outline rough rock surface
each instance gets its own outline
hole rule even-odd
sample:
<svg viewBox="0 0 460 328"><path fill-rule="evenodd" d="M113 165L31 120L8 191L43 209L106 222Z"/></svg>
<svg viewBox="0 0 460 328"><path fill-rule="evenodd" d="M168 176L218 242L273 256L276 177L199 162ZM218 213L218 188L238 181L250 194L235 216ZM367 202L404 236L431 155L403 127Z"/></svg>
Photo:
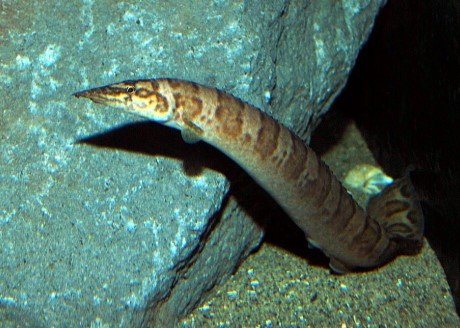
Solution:
<svg viewBox="0 0 460 328"><path fill-rule="evenodd" d="M261 230L228 195L229 186L225 169L214 171L214 156L229 166L218 154L207 147L184 145L175 132L151 124L137 123L121 126L137 119L125 113L115 112L74 99L70 94L85 88L132 78L177 77L219 87L267 111L306 139L344 84L361 46L368 36L375 16L384 1L230 1L157 1L148 2L70 1L2 1L0 23L0 318L6 323L35 327L90 326L139 326L154 322L172 323L198 302L203 293L228 276L248 253L261 242ZM205 152L209 161L187 171L187 163L199 157Z"/></svg>

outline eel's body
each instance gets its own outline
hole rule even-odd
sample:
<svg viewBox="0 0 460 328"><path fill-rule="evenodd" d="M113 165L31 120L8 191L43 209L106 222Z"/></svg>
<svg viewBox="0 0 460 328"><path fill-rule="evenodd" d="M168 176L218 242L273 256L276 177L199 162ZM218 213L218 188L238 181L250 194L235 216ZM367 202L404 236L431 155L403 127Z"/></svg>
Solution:
<svg viewBox="0 0 460 328"><path fill-rule="evenodd" d="M192 142L200 139L216 147L234 160L246 171L272 196L299 227L304 231L309 242L329 256L331 267L338 272L344 272L358 268L372 268L387 262L399 254L414 254L421 248L423 236L423 215L408 178L398 180L370 201L367 212L360 208L330 170L306 144L289 130L256 108L222 91L185 81L168 79L127 81L76 93L75 96L89 98L95 102L126 110L180 130L185 141Z"/></svg>

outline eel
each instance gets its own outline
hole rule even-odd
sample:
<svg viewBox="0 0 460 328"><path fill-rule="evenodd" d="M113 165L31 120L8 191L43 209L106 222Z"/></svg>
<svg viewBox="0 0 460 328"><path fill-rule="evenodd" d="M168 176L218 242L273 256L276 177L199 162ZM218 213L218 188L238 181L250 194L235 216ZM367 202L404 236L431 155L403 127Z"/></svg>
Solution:
<svg viewBox="0 0 460 328"><path fill-rule="evenodd" d="M164 125L180 130L185 142L192 143L202 140L217 148L237 163L274 198L287 214L304 233L310 245L320 249L329 257L332 270L338 273L360 270L368 270L382 266L400 255L416 255L422 247L424 219L415 191L407 175L388 186L370 200L366 211L358 205L328 167L311 148L292 132L259 109L221 90L182 80L162 78L121 82L78 92L73 96L87 98L96 103L134 113Z"/></svg>

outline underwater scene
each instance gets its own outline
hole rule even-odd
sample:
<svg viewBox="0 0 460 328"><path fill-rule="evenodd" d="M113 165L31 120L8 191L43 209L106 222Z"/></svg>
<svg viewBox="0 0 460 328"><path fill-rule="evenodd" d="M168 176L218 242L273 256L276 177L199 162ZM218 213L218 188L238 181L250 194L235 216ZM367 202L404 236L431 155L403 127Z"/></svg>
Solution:
<svg viewBox="0 0 460 328"><path fill-rule="evenodd" d="M460 327L456 308L455 269L446 269L446 260L426 238L425 196L412 181L417 165L405 162L392 171L382 166L340 97L378 18L387 0L263 1L182 0L120 1L94 0L43 1L0 1L0 327ZM375 115L370 107L365 115Z"/></svg>

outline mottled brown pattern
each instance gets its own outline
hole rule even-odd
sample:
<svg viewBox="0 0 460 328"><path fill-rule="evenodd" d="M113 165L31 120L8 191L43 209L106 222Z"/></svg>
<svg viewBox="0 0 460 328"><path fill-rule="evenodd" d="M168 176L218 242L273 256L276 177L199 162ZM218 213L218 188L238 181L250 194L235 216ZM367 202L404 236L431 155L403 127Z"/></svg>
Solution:
<svg viewBox="0 0 460 328"><path fill-rule="evenodd" d="M327 174L328 177L324 180L323 179L324 193L324 199L319 199L318 204L320 204L323 206L328 205L326 202L329 200L332 195L331 194L333 181L333 177L331 174Z"/></svg>
<svg viewBox="0 0 460 328"><path fill-rule="evenodd" d="M166 79L171 89L175 92L179 92L183 94L195 94L195 95L199 93L200 87L198 84L192 82L185 84L181 81L173 79Z"/></svg>
<svg viewBox="0 0 460 328"><path fill-rule="evenodd" d="M179 93L174 93L173 96L176 108L181 108L185 107L185 100L183 96Z"/></svg>
<svg viewBox="0 0 460 328"><path fill-rule="evenodd" d="M354 237L352 246L356 248L355 252L358 257L360 256L365 257L370 255L371 256L381 255L385 257L388 255L382 253L387 249L377 249L378 246L383 234L382 226L367 216L364 216L362 219L356 212L355 216L358 216L358 220L363 223L361 231L350 231L350 233L353 233ZM350 222L354 222L353 218ZM377 256L378 259L381 256Z"/></svg>
<svg viewBox="0 0 460 328"><path fill-rule="evenodd" d="M398 200L390 200L385 203L385 207L386 217L390 217L398 213L407 211L410 207L409 203Z"/></svg>
<svg viewBox="0 0 460 328"><path fill-rule="evenodd" d="M191 120L186 116L183 116L183 121L186 125L189 130L194 132L193 133L197 136L202 136L203 132L204 131Z"/></svg>
<svg viewBox="0 0 460 328"><path fill-rule="evenodd" d="M252 139L250 134L246 133L244 135L244 140L243 138L244 143L250 143Z"/></svg>
<svg viewBox="0 0 460 328"><path fill-rule="evenodd" d="M173 118L173 120L177 122L178 121L180 121L181 115L181 113L180 112L176 110L174 113Z"/></svg>
<svg viewBox="0 0 460 328"><path fill-rule="evenodd" d="M240 113L242 112L245 106L244 102L240 99L236 97L234 97L222 91L216 90L217 96L217 100L218 106L223 107L231 108Z"/></svg>
<svg viewBox="0 0 460 328"><path fill-rule="evenodd" d="M329 195L331 188L331 184L333 176L324 170L325 168L323 164L320 169L321 169L323 174L320 175L321 179L319 184L321 185L321 189L318 192L315 203L318 207L323 207Z"/></svg>
<svg viewBox="0 0 460 328"><path fill-rule="evenodd" d="M202 113L203 105L203 104L202 100L196 97L190 97L188 100L187 108L187 112L190 116L193 120L194 119L199 115Z"/></svg>
<svg viewBox="0 0 460 328"><path fill-rule="evenodd" d="M159 88L159 84L158 81L154 80L149 80L150 84L150 87L152 91L154 91L158 92L160 87Z"/></svg>
<svg viewBox="0 0 460 328"><path fill-rule="evenodd" d="M296 183L299 189L302 190L303 196L313 200L315 199L318 191L317 183L322 181L322 177L318 176L320 172L321 163L317 156L310 150L306 150L302 156L304 163L304 169ZM285 162L289 160L289 156L286 156Z"/></svg>
<svg viewBox="0 0 460 328"><path fill-rule="evenodd" d="M165 97L158 93L156 93L151 97L156 97L157 106L156 110L161 113L165 113L168 112L169 106L168 100ZM152 100L153 102L153 99Z"/></svg>
<svg viewBox="0 0 460 328"><path fill-rule="evenodd" d="M278 123L264 115L262 115L258 131L257 132L254 147L255 153L259 155L262 159L266 159L274 153L278 146L278 140L281 126Z"/></svg>
<svg viewBox="0 0 460 328"><path fill-rule="evenodd" d="M104 93L104 94L111 95L117 97L124 96L126 95L126 91L125 88L113 88L107 87L103 89Z"/></svg>
<svg viewBox="0 0 460 328"><path fill-rule="evenodd" d="M393 223L395 224L391 224L391 228L393 232L399 231L398 232L407 236L407 235L411 234L411 230L409 226L405 224L401 223Z"/></svg>
<svg viewBox="0 0 460 328"><path fill-rule="evenodd" d="M348 219L345 225L345 222L341 223L338 229L345 238L350 232L352 237L350 242L354 247L358 247L361 249L360 252L369 253L368 247L370 246L368 241L375 239L376 235L375 233L375 229L370 228L370 220L366 219L364 221L361 213L357 212L355 207L352 215ZM363 223L359 231L351 231L351 226L357 222ZM363 250L364 247L367 250Z"/></svg>
<svg viewBox="0 0 460 328"><path fill-rule="evenodd" d="M182 91L184 87L184 84L180 81L172 79L166 79L170 87L173 91Z"/></svg>
<svg viewBox="0 0 460 328"><path fill-rule="evenodd" d="M215 117L221 131L225 135L232 139L236 139L241 135L243 122L240 109L237 107L232 107L230 103L224 101L224 104L218 105L215 111Z"/></svg>
<svg viewBox="0 0 460 328"><path fill-rule="evenodd" d="M289 134L291 141L291 148L287 154L287 158L284 162L283 173L287 180L296 181L304 170L305 166L307 162L307 157L305 151L299 151L299 147L303 146L299 140L291 133Z"/></svg>
<svg viewBox="0 0 460 328"><path fill-rule="evenodd" d="M354 215L356 211L356 207L350 205L349 199L347 197L344 193L345 192L343 188L339 188L339 194L338 196L339 200L337 205L334 211L328 219L332 220L336 220L343 226L338 228L338 230L343 229L348 226L350 221Z"/></svg>
<svg viewBox="0 0 460 328"><path fill-rule="evenodd" d="M201 114L203 108L203 104L202 100L195 96L185 95L183 95L176 93L174 94L173 95L175 101L176 107L177 108L183 108L184 112L187 116L189 120L195 120L197 116Z"/></svg>
<svg viewBox="0 0 460 328"><path fill-rule="evenodd" d="M310 148L291 132L261 111L226 93L190 82L170 79L129 81L75 93L76 97L87 97L95 102L117 107L124 103L126 109L147 117L152 117L152 110L163 112L173 111L174 126L181 129L185 140L193 141L195 135L212 144L234 159L273 196L313 243L322 248L331 259L331 264L341 272L360 267L375 267L393 258L401 251L418 250L422 244L423 217L409 179L401 179L370 200L367 213L359 207L328 168ZM150 99L150 105L137 108L132 104L136 97ZM133 93L131 86L135 86L138 93Z"/></svg>
<svg viewBox="0 0 460 328"><path fill-rule="evenodd" d="M139 88L141 89L137 89L136 92L137 95L142 98L148 98L155 94L158 95L158 93L157 92L152 90L148 90L144 88Z"/></svg>
<svg viewBox="0 0 460 328"><path fill-rule="evenodd" d="M280 155L279 152L274 156L271 157L272 161L275 165L276 168L279 169L283 162L287 157L287 151L285 148Z"/></svg>

